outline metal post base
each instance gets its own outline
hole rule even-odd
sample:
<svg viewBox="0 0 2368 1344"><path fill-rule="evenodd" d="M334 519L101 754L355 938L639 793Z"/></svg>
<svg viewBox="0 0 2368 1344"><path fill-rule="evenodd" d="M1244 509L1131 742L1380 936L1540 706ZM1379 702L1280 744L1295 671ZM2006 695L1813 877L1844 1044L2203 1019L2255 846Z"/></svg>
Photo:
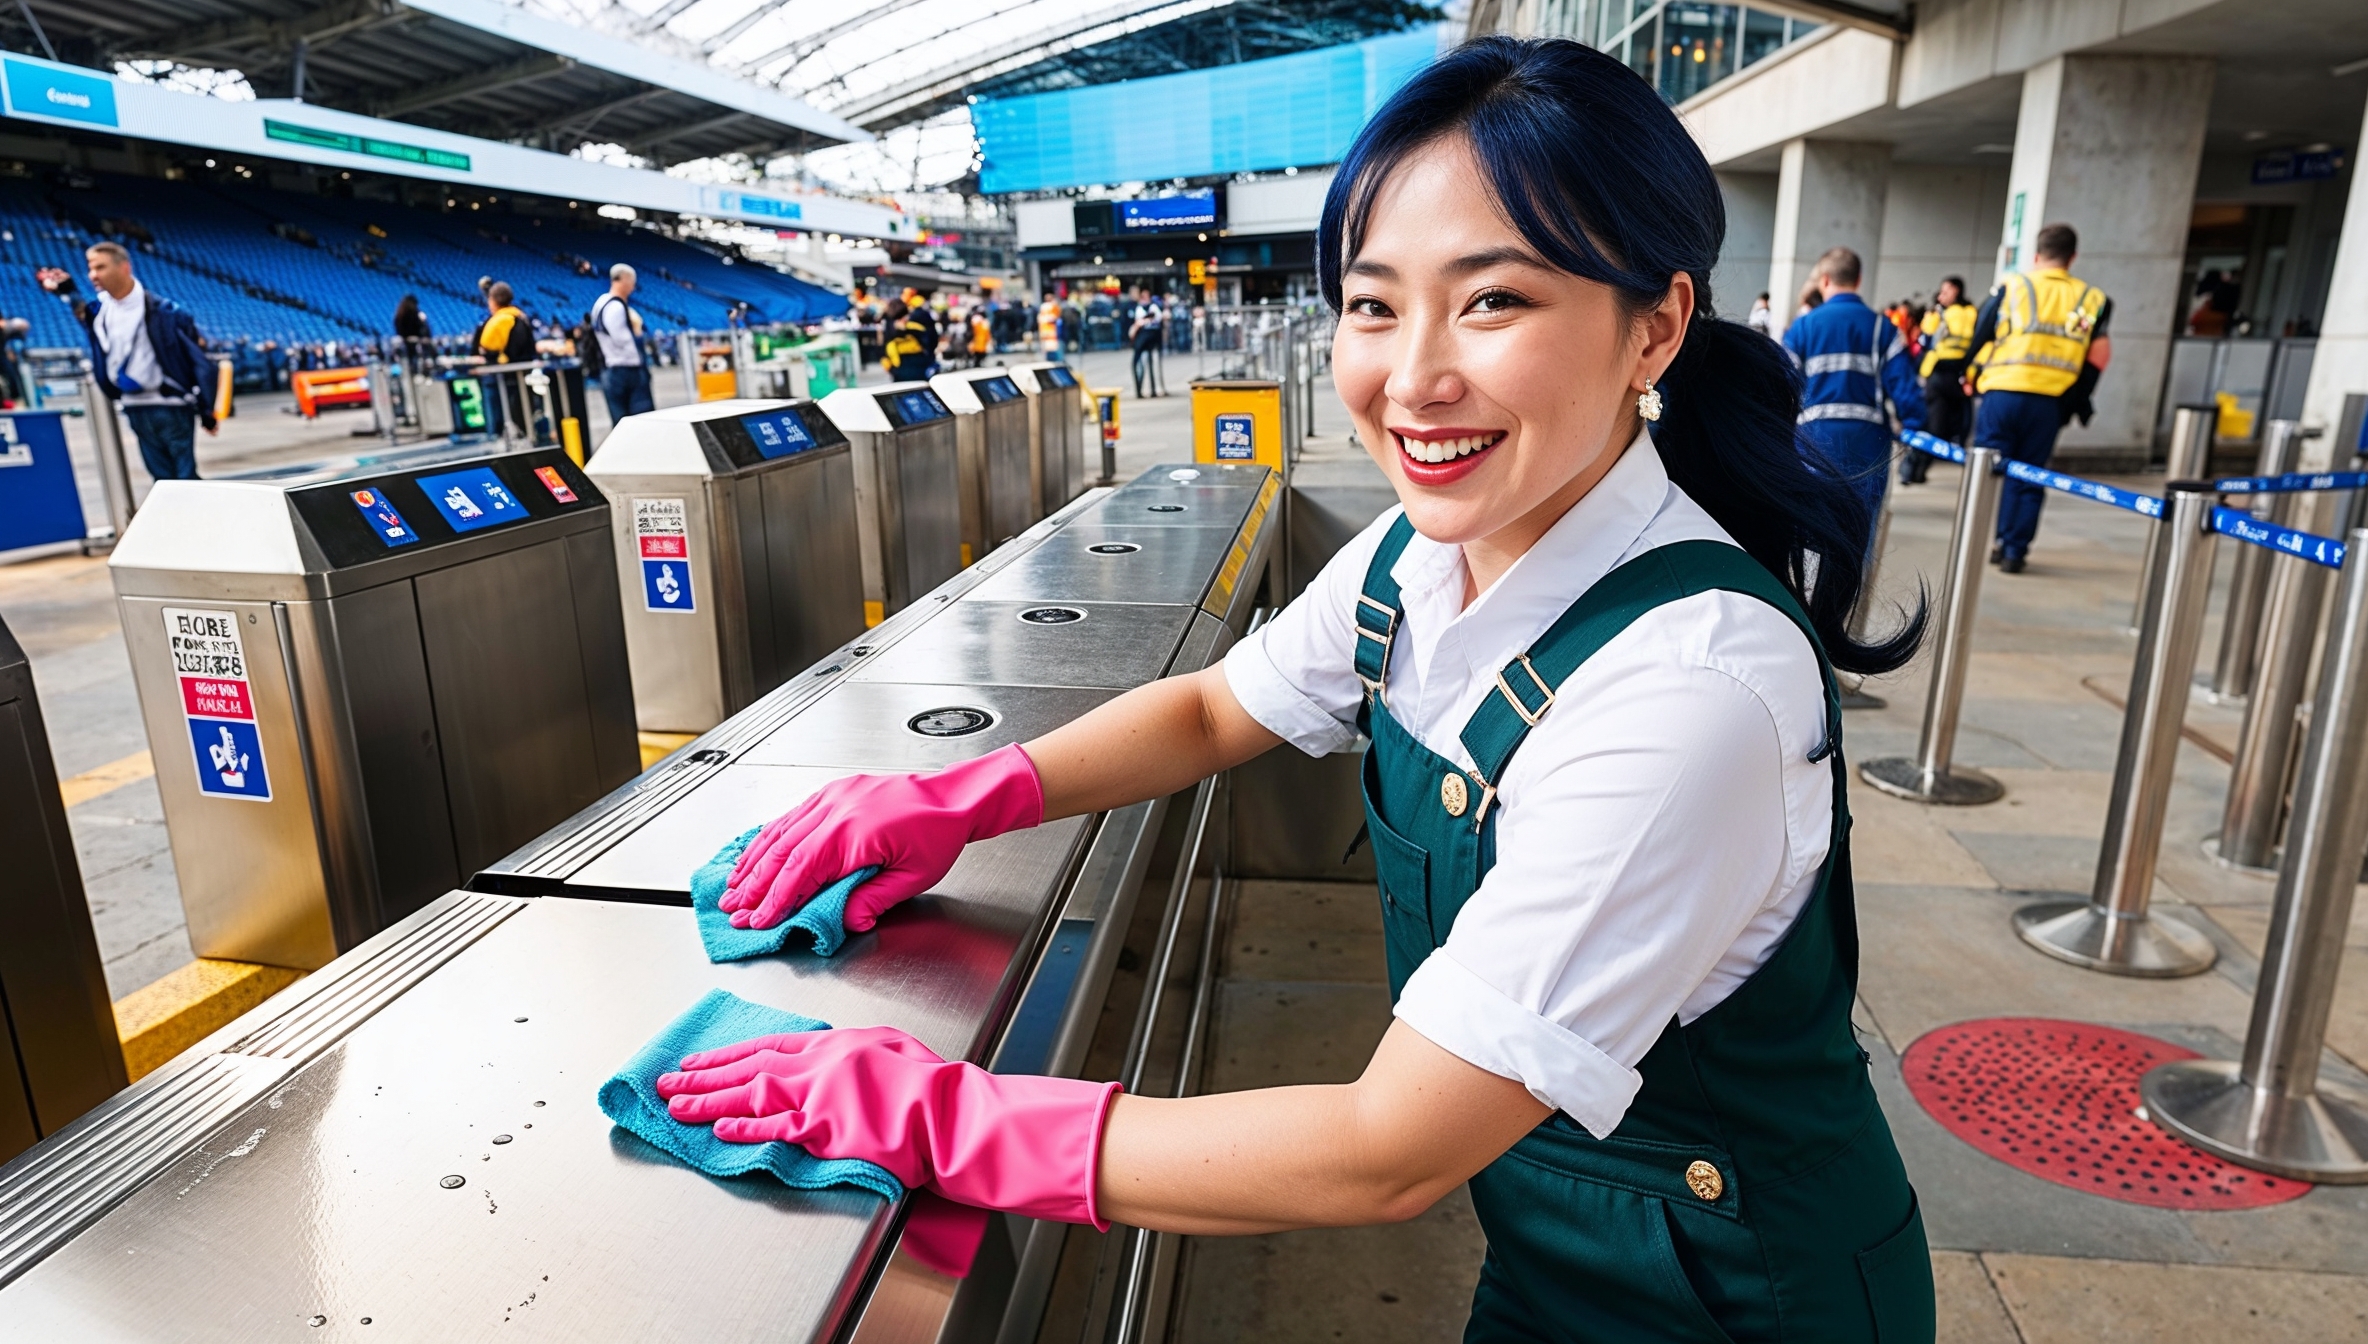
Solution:
<svg viewBox="0 0 2368 1344"><path fill-rule="evenodd" d="M2237 863L2222 856L2220 849L2220 837L2216 834L2204 838L2200 844L2201 852L2221 869L2256 877L2273 878L2278 876L2278 868L2275 864L2259 866Z"/></svg>
<svg viewBox="0 0 2368 1344"><path fill-rule="evenodd" d="M2242 1080L2239 1064L2229 1061L2191 1060L2157 1066L2141 1079L2141 1092L2149 1117L2163 1129L2207 1153L2250 1168L2303 1181L2332 1184L2368 1184L2368 1095L2320 1082L2311 1095L2289 1096L2253 1087Z"/></svg>
<svg viewBox="0 0 2368 1344"><path fill-rule="evenodd" d="M2214 689L2214 674L2199 671L2193 678L2193 696L2215 706L2242 707L2249 705L2250 694L2227 694Z"/></svg>
<svg viewBox="0 0 2368 1344"><path fill-rule="evenodd" d="M2121 919L2090 902L2057 900L2023 906L2013 916L2017 933L2034 948L2066 962L2105 973L2144 978L2173 978L2202 973L2214 964L2218 950L2206 936L2185 922L2156 913Z"/></svg>
<svg viewBox="0 0 2368 1344"><path fill-rule="evenodd" d="M2005 796L2004 784L1977 770L1956 766L1941 774L1927 774L1916 760L1905 757L1886 757L1863 762L1858 772L1866 783L1888 794L1914 801L1951 806L1972 806L1994 802Z"/></svg>

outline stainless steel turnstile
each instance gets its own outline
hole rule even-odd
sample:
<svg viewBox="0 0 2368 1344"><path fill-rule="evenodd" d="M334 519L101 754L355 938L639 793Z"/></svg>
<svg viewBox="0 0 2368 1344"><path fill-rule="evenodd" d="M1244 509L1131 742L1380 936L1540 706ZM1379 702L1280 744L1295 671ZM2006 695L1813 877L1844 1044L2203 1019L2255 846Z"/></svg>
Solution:
<svg viewBox="0 0 2368 1344"><path fill-rule="evenodd" d="M113 1011L29 662L5 623L0 623L0 851L8 870L0 885L0 1162L14 1156L120 1090L127 1079Z"/></svg>
<svg viewBox="0 0 2368 1344"><path fill-rule="evenodd" d="M924 382L905 382L876 387L840 389L817 403L852 445L866 619L871 625L899 611L961 569L961 492L954 417L941 398Z"/></svg>
<svg viewBox="0 0 2368 1344"><path fill-rule="evenodd" d="M1008 372L998 367L942 373L929 383L955 414L962 494L962 528L965 565L1012 538L1043 515L1031 444L1028 405Z"/></svg>
<svg viewBox="0 0 2368 1344"><path fill-rule="evenodd" d="M645 731L697 733L714 726L865 629L853 457L845 437L812 401L726 400L675 407L626 418L585 468L610 500L638 725Z"/></svg>
<svg viewBox="0 0 2368 1344"><path fill-rule="evenodd" d="M291 468L249 478L160 483L111 557L119 609L162 798L193 949L198 955L306 968L325 964L638 772L639 759L607 501L559 449L498 456L445 448Z"/></svg>
<svg viewBox="0 0 2368 1344"><path fill-rule="evenodd" d="M1043 511L1049 514L1071 501L1085 488L1087 453L1085 425L1091 398L1070 366L1052 361L1017 366L1010 371L1016 384L1028 400L1031 438L1036 445L1034 462Z"/></svg>
<svg viewBox="0 0 2368 1344"><path fill-rule="evenodd" d="M607 1339L677 1335L689 1319L702 1339L867 1340L1027 1339L1065 1227L994 1219L976 1273L957 1287L897 1252L899 1211L861 1192L794 1193L763 1180L710 1181L612 1129L593 1103L597 1085L655 1031L713 987L844 1025L898 1024L943 1053L1014 1072L1079 1070L1161 837L1183 828L1162 801L1053 823L972 846L936 890L901 906L827 962L798 955L710 965L685 908L688 873L726 839L849 771L927 768L1030 737L1153 677L1210 665L1246 626L1267 573L1277 481L1263 468L1166 468L1130 489L1080 500L607 797L177 1059L0 1173L0 1340L100 1336ZM1205 784L1185 811L1195 828L1215 816Z"/></svg>

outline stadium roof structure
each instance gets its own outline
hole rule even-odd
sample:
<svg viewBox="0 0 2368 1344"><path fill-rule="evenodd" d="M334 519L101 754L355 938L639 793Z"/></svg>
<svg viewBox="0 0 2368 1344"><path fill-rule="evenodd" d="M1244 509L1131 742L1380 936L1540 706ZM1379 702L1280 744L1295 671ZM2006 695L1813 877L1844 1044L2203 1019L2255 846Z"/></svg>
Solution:
<svg viewBox="0 0 2368 1344"><path fill-rule="evenodd" d="M0 38L19 51L111 71L117 61L157 60L244 73L259 98L298 98L328 108L564 153L586 142L613 143L658 164L739 152L765 156L870 139L870 133L805 101L656 44L574 21L558 8L543 12L482 0L21 0L0 8Z"/></svg>

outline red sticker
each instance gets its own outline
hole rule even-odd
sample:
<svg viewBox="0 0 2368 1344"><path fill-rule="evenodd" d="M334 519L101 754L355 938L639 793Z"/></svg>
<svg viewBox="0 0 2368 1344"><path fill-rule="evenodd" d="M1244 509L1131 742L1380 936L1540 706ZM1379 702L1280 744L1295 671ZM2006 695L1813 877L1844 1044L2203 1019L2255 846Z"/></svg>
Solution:
<svg viewBox="0 0 2368 1344"><path fill-rule="evenodd" d="M184 676L179 678L186 714L194 716L249 720L255 718L246 681L202 678Z"/></svg>
<svg viewBox="0 0 2368 1344"><path fill-rule="evenodd" d="M544 484L556 501L562 504L571 504L577 502L577 495L566 483L555 467L547 466L535 468L535 473Z"/></svg>
<svg viewBox="0 0 2368 1344"><path fill-rule="evenodd" d="M650 559L687 558L687 538L680 534L668 535L644 535L638 538L641 557Z"/></svg>

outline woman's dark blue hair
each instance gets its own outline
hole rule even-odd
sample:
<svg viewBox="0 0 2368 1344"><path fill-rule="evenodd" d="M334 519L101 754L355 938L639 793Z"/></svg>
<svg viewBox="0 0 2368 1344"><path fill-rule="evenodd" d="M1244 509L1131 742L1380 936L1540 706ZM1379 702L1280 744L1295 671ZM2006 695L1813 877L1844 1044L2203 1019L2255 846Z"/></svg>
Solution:
<svg viewBox="0 0 2368 1344"><path fill-rule="evenodd" d="M1862 644L1846 628L1863 587L1872 519L1866 497L1795 432L1801 391L1797 372L1775 341L1713 312L1710 278L1726 232L1724 204L1715 176L1692 138L1651 87L1619 60L1574 42L1488 36L1466 43L1416 76L1377 112L1347 154L1327 196L1317 239L1322 292L1337 312L1342 302L1341 271L1359 249L1373 200L1392 169L1415 151L1449 134L1468 139L1511 225L1543 259L1566 272L1613 287L1632 314L1657 307L1678 271L1691 275L1696 301L1692 325L1660 384L1666 409L1651 434L1671 478L1800 599L1832 664L1849 672L1892 671L1912 657L1925 625L1924 605L1889 639Z"/></svg>

